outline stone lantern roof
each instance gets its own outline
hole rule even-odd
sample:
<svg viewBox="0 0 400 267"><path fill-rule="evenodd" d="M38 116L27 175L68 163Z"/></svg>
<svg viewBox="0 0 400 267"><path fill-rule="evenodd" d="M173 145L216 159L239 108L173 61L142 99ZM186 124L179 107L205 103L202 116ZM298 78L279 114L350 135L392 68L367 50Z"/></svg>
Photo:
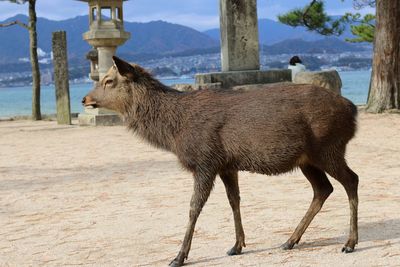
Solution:
<svg viewBox="0 0 400 267"><path fill-rule="evenodd" d="M89 5L89 30L83 34L83 39L89 42L89 44L95 47L99 47L118 46L122 44L130 38L130 33L125 31L123 25L123 12L122 5L125 0L77 0L83 2L87 2Z"/></svg>

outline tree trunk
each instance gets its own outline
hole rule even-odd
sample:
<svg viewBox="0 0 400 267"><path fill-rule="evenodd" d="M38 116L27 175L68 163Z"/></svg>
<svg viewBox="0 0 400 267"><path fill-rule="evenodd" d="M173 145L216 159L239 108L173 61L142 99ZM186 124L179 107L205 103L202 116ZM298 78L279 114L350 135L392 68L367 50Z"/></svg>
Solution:
<svg viewBox="0 0 400 267"><path fill-rule="evenodd" d="M36 3L36 0L29 0L29 27L30 49L30 59L32 70L32 120L41 120L40 99L40 72L37 51L37 41L36 22L37 20L35 7Z"/></svg>
<svg viewBox="0 0 400 267"><path fill-rule="evenodd" d="M371 79L371 84L367 106L367 111L377 113L392 109L400 109L400 1L396 0L377 0L376 5L376 28L374 44L373 69Z"/></svg>

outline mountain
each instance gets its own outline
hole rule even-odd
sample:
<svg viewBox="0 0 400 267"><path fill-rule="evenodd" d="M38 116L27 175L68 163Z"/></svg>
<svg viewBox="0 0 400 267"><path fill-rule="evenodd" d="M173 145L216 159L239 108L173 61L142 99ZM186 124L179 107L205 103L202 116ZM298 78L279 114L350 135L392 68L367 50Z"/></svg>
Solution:
<svg viewBox="0 0 400 267"><path fill-rule="evenodd" d="M279 42L269 46L265 45L263 46L264 52L270 55L287 54L317 54L324 53L331 54L347 52L353 52L365 50L363 48L355 44L345 42L337 38L331 37L319 40L311 41L306 41L302 39L290 39Z"/></svg>
<svg viewBox="0 0 400 267"><path fill-rule="evenodd" d="M129 60L138 62L165 56L174 57L207 54L219 52L219 29L212 29L204 32L200 32L188 27L161 21L153 21L147 23L125 22L125 30L131 32L131 39L118 49L117 54ZM260 43L268 46L261 46L267 54L298 53L316 52L320 51L330 53L350 51L360 50L360 45L346 43L333 37L324 37L315 33L308 32L303 28L294 28L269 19L259 19L259 26ZM70 64L79 65L86 61L84 56L91 49L87 42L82 39L82 33L88 30L88 16L80 16L66 20L56 21L38 17L38 44L43 62L49 61L51 49L51 36L54 31L63 30L67 31L68 51L70 59ZM29 41L27 29L17 26L0 28L0 72L6 72L12 66L8 63L15 63L22 58L27 62L29 57ZM4 21L19 20L25 22L29 19L24 15L18 15ZM351 35L347 29L342 39ZM7 63L7 70L2 69ZM27 69L30 66L25 63Z"/></svg>
<svg viewBox="0 0 400 267"><path fill-rule="evenodd" d="M131 32L131 39L118 49L119 54L135 55L136 54L154 54L177 53L188 50L199 49L205 49L219 46L219 42L206 35L191 28L162 21L154 21L146 23L124 22L125 30ZM54 21L43 18L38 18L37 24L38 36L38 45L41 50L48 53L51 51L51 36L54 31L64 30L67 32L68 52L70 58L82 57L90 50L90 46L82 38L82 34L88 30L88 16L79 16L74 18L60 21ZM9 62L14 62L19 58L29 57L29 42L27 29L17 26L0 29L0 63ZM18 15L5 20L4 22L16 20L27 22L28 18L24 15Z"/></svg>
<svg viewBox="0 0 400 267"><path fill-rule="evenodd" d="M218 28L213 28L215 29L210 29L202 32L207 35L213 39L217 41L220 41L220 29Z"/></svg>
<svg viewBox="0 0 400 267"><path fill-rule="evenodd" d="M259 35L260 43L266 45L272 45L288 39L302 39L306 41L313 41L318 40L326 38L325 37L316 33L308 31L303 27L298 27L294 28L276 21L268 19L258 19ZM218 28L208 30L203 32L215 40L220 41L220 32L219 28ZM337 37L338 39L343 40L347 38L355 37L351 33L351 32L348 26L342 36ZM338 17L331 17L336 19L340 17ZM336 38L334 37L327 37L330 38Z"/></svg>

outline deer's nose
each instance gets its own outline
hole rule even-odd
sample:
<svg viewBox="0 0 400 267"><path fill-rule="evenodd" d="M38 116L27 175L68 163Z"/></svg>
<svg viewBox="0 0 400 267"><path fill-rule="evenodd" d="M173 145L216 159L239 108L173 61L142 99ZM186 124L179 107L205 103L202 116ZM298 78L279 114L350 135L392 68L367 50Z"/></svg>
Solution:
<svg viewBox="0 0 400 267"><path fill-rule="evenodd" d="M89 106L96 107L97 105L96 101L90 96L86 95L88 96L85 96L82 100L82 102L83 106L87 107Z"/></svg>

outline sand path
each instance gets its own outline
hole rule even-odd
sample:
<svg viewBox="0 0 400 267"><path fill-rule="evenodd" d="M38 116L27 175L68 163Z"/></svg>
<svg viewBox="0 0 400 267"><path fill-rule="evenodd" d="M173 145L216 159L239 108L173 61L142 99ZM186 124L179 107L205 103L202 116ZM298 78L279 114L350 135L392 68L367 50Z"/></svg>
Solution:
<svg viewBox="0 0 400 267"><path fill-rule="evenodd" d="M152 148L121 127L101 127L57 126L55 122L0 122L0 266L165 266L176 256L185 231L192 188L192 180L189 174L181 169L174 155ZM247 173L240 173L243 221L247 244L243 255L228 257L224 252L234 244L233 220L222 182L218 178L215 188L198 221L191 252L187 262L189 266L400 266L400 116L395 114L377 115L361 114L358 134L348 147L348 164L360 175L359 244L355 253L346 255L339 252L347 237L349 217L348 202L343 188L331 178L335 190L296 248L291 251L283 251L278 248L289 236L306 211L312 196L312 191L306 179L298 171L284 175L271 177Z"/></svg>

